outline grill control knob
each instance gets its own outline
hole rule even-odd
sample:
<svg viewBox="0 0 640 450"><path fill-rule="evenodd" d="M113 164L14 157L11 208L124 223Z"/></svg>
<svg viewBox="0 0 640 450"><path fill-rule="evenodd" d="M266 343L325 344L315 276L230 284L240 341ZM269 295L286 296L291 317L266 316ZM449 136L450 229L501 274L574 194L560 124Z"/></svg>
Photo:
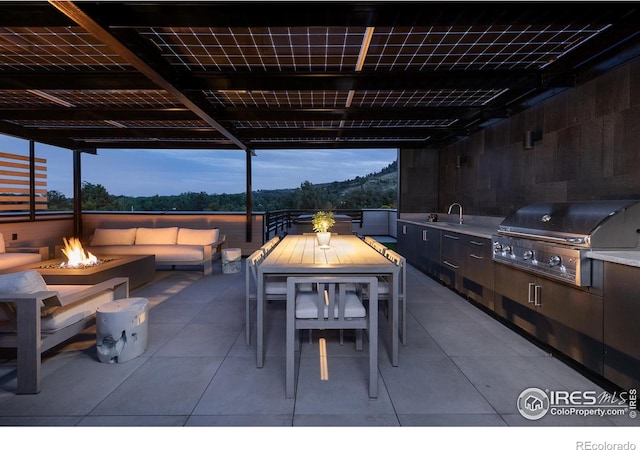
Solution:
<svg viewBox="0 0 640 450"><path fill-rule="evenodd" d="M533 259L534 254L532 250L525 250L523 254L523 258L526 260L531 259Z"/></svg>
<svg viewBox="0 0 640 450"><path fill-rule="evenodd" d="M561 261L561 259L559 256L555 255L553 256L551 256L549 260L549 265L552 266L556 266L560 265Z"/></svg>
<svg viewBox="0 0 640 450"><path fill-rule="evenodd" d="M495 252L499 252L502 251L502 244L498 243L500 242L496 242L493 244L494 250Z"/></svg>
<svg viewBox="0 0 640 450"><path fill-rule="evenodd" d="M507 245L506 244L503 248L504 253L509 254L513 253L512 252L512 250L511 246Z"/></svg>

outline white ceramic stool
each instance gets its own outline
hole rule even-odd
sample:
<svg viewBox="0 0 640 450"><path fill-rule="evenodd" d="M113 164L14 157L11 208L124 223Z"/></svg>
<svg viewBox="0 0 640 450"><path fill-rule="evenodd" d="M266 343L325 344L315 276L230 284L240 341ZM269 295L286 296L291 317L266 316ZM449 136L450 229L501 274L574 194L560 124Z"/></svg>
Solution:
<svg viewBox="0 0 640 450"><path fill-rule="evenodd" d="M96 311L96 348L99 361L105 363L122 363L135 358L146 351L148 342L148 298L131 297L106 303L98 307Z"/></svg>
<svg viewBox="0 0 640 450"><path fill-rule="evenodd" d="M227 274L237 273L241 271L241 258L242 256L240 248L228 248L222 250L222 273Z"/></svg>

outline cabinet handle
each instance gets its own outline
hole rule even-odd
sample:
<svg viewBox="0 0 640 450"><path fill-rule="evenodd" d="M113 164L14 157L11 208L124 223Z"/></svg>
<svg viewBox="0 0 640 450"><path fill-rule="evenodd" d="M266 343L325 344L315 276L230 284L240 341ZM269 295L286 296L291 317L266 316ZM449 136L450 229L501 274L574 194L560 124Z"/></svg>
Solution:
<svg viewBox="0 0 640 450"><path fill-rule="evenodd" d="M443 260L443 264L445 264L445 265L450 267L454 269L458 269L459 267L459 266L452 264L445 260L444 262Z"/></svg>
<svg viewBox="0 0 640 450"><path fill-rule="evenodd" d="M450 239L455 240L459 240L459 237L454 236L446 234L444 234L444 237Z"/></svg>
<svg viewBox="0 0 640 450"><path fill-rule="evenodd" d="M535 303L535 291L536 287L535 283L529 283L528 286L528 303L530 304Z"/></svg>
<svg viewBox="0 0 640 450"><path fill-rule="evenodd" d="M422 231L422 239L423 241L427 241L428 240L427 233L428 235L428 230L424 229Z"/></svg>
<svg viewBox="0 0 640 450"><path fill-rule="evenodd" d="M484 259L484 257L473 254L470 254L469 256L474 259L476 259L480 260Z"/></svg>
<svg viewBox="0 0 640 450"><path fill-rule="evenodd" d="M476 241L471 240L470 243L473 245L480 246L484 246L484 243Z"/></svg>
<svg viewBox="0 0 640 450"><path fill-rule="evenodd" d="M402 227L402 234L406 235L407 233L407 227L408 226L404 225Z"/></svg>
<svg viewBox="0 0 640 450"><path fill-rule="evenodd" d="M541 307L542 306L541 301L541 289L542 287L538 285L535 286L534 302L534 306L539 307Z"/></svg>

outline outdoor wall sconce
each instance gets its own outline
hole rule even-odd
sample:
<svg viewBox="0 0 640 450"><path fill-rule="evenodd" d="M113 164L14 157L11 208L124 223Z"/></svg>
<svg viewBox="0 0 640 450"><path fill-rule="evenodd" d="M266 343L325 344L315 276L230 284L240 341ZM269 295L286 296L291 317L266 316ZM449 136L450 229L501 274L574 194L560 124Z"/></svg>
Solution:
<svg viewBox="0 0 640 450"><path fill-rule="evenodd" d="M525 149L533 149L535 143L542 140L542 130L528 130L524 132L523 147Z"/></svg>

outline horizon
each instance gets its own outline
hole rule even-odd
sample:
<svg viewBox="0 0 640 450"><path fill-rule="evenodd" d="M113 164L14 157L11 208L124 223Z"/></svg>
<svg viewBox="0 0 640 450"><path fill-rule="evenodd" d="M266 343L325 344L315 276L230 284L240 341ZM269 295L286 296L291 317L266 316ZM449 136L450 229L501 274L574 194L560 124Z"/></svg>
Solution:
<svg viewBox="0 0 640 450"><path fill-rule="evenodd" d="M83 154L81 160L81 181L103 186L111 195L134 197L170 196L191 192L205 192L211 195L246 193L246 156L244 150L170 150L98 149L97 155ZM299 188L306 180L315 185L350 180L380 171L396 160L398 155L398 149L363 149L287 150L260 150L252 159L252 192L258 191ZM47 190L60 192L67 197L73 197L73 151L35 142L35 156L47 159ZM11 136L0 134L0 152L29 156L29 141Z"/></svg>

